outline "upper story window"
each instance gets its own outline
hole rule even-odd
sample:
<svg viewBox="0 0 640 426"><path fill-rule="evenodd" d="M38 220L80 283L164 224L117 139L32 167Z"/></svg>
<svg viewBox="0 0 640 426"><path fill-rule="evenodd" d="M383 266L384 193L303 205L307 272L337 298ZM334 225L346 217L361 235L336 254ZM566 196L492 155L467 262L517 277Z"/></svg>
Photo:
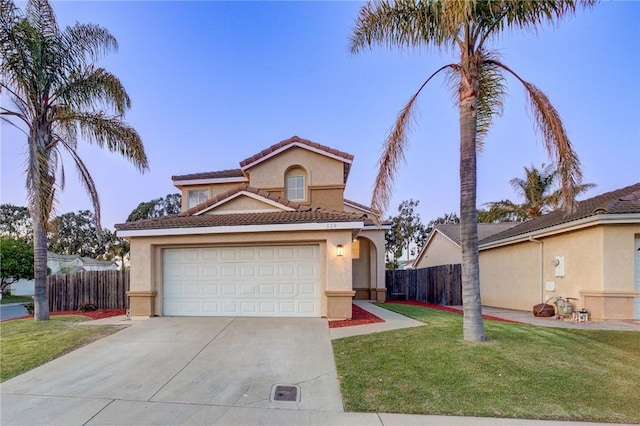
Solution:
<svg viewBox="0 0 640 426"><path fill-rule="evenodd" d="M203 190L188 190L188 203L187 208L191 208L196 206L208 200L210 196L210 193L208 189Z"/></svg>
<svg viewBox="0 0 640 426"><path fill-rule="evenodd" d="M287 177L287 200L305 200L305 177L301 175L291 175Z"/></svg>

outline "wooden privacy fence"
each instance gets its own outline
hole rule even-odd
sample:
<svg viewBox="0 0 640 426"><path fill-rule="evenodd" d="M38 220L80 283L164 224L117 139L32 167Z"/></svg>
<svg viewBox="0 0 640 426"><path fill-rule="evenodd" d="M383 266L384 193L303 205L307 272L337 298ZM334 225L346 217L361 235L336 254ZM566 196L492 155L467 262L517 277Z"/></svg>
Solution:
<svg viewBox="0 0 640 426"><path fill-rule="evenodd" d="M401 270L387 270L385 279L386 285L386 300L398 300L419 301L444 305L462 305L461 274L461 264L452 264L426 268Z"/></svg>
<svg viewBox="0 0 640 426"><path fill-rule="evenodd" d="M128 303L126 293L129 288L129 271L107 270L109 271L87 271L70 274L59 274L47 276L47 284L49 299L49 308L51 312L73 310L77 310L80 305L87 303L93 303L97 309L126 309Z"/></svg>

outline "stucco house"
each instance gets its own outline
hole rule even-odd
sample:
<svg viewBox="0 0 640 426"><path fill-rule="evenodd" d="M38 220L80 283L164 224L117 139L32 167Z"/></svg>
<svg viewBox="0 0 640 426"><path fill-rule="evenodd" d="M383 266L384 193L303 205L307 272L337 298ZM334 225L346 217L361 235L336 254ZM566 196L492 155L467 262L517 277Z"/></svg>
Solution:
<svg viewBox="0 0 640 426"><path fill-rule="evenodd" d="M117 234L130 240L130 314L134 319L157 315L202 316L288 316L350 318L352 297L384 301L385 291L384 275L385 231L388 226L375 224L369 207L343 198L353 159L353 155L295 136L293 136L239 162L239 168L171 177L173 183L182 193L182 210L180 214L116 225Z"/></svg>
<svg viewBox="0 0 640 426"><path fill-rule="evenodd" d="M629 319L640 320L640 182L577 203L577 209L572 213L557 210L489 237L480 243L480 276L482 303L489 306L528 310L534 305L556 296L576 299L576 308L586 308L594 319Z"/></svg>
<svg viewBox="0 0 640 426"><path fill-rule="evenodd" d="M444 265L461 263L462 259L460 240L460 224L437 224L429 235L423 247L419 253L413 264L415 269ZM478 223L478 238L480 242L493 235L513 227L516 223L500 223L492 224Z"/></svg>

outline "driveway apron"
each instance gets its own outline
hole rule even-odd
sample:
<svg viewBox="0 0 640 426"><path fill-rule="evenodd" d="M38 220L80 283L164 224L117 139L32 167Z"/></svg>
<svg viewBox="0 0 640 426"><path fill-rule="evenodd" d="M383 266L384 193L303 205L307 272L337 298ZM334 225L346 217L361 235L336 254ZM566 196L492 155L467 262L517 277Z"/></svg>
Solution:
<svg viewBox="0 0 640 426"><path fill-rule="evenodd" d="M150 412L165 412L164 423L169 420L170 413L177 415L196 409L211 421L232 407L342 412L343 408L327 323L324 319L304 318L161 317L133 323L127 328L17 377L0 384L2 394L0 420L1 424L61 424L110 423L105 416L118 423L115 417L126 423L149 418ZM273 402L270 397L274 385L297 385L300 390L300 402Z"/></svg>

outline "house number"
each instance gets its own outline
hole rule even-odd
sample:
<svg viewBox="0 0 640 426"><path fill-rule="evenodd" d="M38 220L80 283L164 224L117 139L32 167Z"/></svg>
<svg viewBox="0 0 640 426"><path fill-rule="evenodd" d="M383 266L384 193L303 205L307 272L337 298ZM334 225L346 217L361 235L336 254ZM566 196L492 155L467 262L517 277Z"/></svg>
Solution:
<svg viewBox="0 0 640 426"><path fill-rule="evenodd" d="M327 224L327 229L333 229L337 228L337 224Z"/></svg>

